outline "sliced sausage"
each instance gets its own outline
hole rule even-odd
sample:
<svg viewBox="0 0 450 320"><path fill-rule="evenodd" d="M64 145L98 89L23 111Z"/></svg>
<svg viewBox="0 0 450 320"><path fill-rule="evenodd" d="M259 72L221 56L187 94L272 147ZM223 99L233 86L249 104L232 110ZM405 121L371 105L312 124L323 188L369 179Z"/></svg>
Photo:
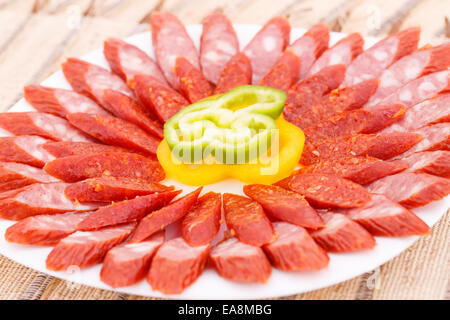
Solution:
<svg viewBox="0 0 450 320"><path fill-rule="evenodd" d="M183 239L191 246L199 246L211 243L219 231L220 226L221 212L222 207L221 194L210 192L197 199L197 202L185 216L182 222L181 230Z"/></svg>
<svg viewBox="0 0 450 320"><path fill-rule="evenodd" d="M201 100L210 96L213 94L214 89L211 83L204 76L201 71L192 65L186 58L182 57L177 57L175 64L175 72L178 78L179 85L179 89L184 96L192 103Z"/></svg>
<svg viewBox="0 0 450 320"><path fill-rule="evenodd" d="M225 193L223 196L223 203L226 223L231 234L236 237L241 241L248 244L259 246L269 243L275 240L277 236L269 220L265 214L261 205L255 201L245 197L229 193Z"/></svg>
<svg viewBox="0 0 450 320"><path fill-rule="evenodd" d="M243 282L254 282L265 283L271 275L271 267L269 261L260 247L254 246L241 242L235 238L231 238L220 243L211 249L210 256L211 261L219 275L229 280Z"/></svg>
<svg viewBox="0 0 450 320"><path fill-rule="evenodd" d="M45 139L42 145L42 150L48 153L51 159L77 155L85 155L98 153L113 152L133 152L123 148L101 144L96 143L84 142L78 142L60 141L56 142L52 141L45 142Z"/></svg>
<svg viewBox="0 0 450 320"><path fill-rule="evenodd" d="M253 185L246 185L243 189L245 194L257 202L263 207L264 211L273 217L292 224L308 228L315 229L319 228L323 226L323 221L315 210L309 204L301 194L286 190L278 186L262 185L255 184Z"/></svg>
<svg viewBox="0 0 450 320"><path fill-rule="evenodd" d="M56 178L69 182L76 182L90 178L94 178L103 176L124 177L140 179L145 179L151 182L161 181L165 178L165 174L162 168L158 162L137 154L127 153L118 153L111 152L107 153L99 153L84 155L64 157L56 159L47 163L45 167L45 171Z"/></svg>
<svg viewBox="0 0 450 320"><path fill-rule="evenodd" d="M57 244L62 239L75 232L77 224L87 217L91 212L86 212L84 213L69 213L50 215L39 215L26 218L16 223L8 228L5 233L5 239L10 242L33 245L52 246Z"/></svg>
<svg viewBox="0 0 450 320"><path fill-rule="evenodd" d="M185 216L196 202L199 195L203 187L201 187L179 199L160 209L149 213L140 221L136 231L130 241L131 242L138 242L142 241L151 235Z"/></svg>
<svg viewBox="0 0 450 320"><path fill-rule="evenodd" d="M450 123L441 123L430 126L427 126L420 129L415 130L415 133L420 134L423 138L420 142L410 149L408 149L405 153L401 154L401 158L402 157L418 152L426 151L445 150L450 151Z"/></svg>
<svg viewBox="0 0 450 320"><path fill-rule="evenodd" d="M163 244L154 256L147 278L148 283L152 286L152 289L160 291L166 294L179 294L194 282L202 273L207 261L210 249L209 244L207 245L193 247L184 241L180 236L179 238L172 239Z"/></svg>
<svg viewBox="0 0 450 320"><path fill-rule="evenodd" d="M24 164L12 162L0 162L0 192L2 192L19 188L35 183L48 183L55 182L59 181L59 180L49 175L41 169L31 166Z"/></svg>
<svg viewBox="0 0 450 320"><path fill-rule="evenodd" d="M275 230L279 235L278 239L271 243L263 246L265 252L273 265L277 268L282 270L297 271L306 271L323 269L328 265L329 259L328 255L321 247L317 245L313 239L304 228L284 222L276 222L273 224Z"/></svg>
<svg viewBox="0 0 450 320"><path fill-rule="evenodd" d="M43 146L49 140L36 136L21 136L17 137L0 137L0 161L24 163L35 167L42 168L46 162L53 160L55 157L44 149Z"/></svg>
<svg viewBox="0 0 450 320"><path fill-rule="evenodd" d="M78 231L63 239L55 246L46 259L46 267L51 270L58 271L67 269L75 266L81 268L87 267L102 262L105 256L110 249L119 244L128 238L135 228L136 223L131 223L123 225L116 226L95 231L86 232Z"/></svg>
<svg viewBox="0 0 450 320"><path fill-rule="evenodd" d="M128 286L132 285L144 279L149 269L151 261L156 252L165 240L164 230L155 234L145 241L138 243L127 243L115 247L108 251L104 259L101 271L100 272L100 279L105 283L114 288Z"/></svg>
<svg viewBox="0 0 450 320"><path fill-rule="evenodd" d="M159 209L166 205L175 197L179 194L179 191L169 191L171 192L156 193L127 200L111 204L111 205L100 208L91 215L78 224L77 229L84 231L96 230L103 227L115 225L141 219L151 212Z"/></svg>
<svg viewBox="0 0 450 320"><path fill-rule="evenodd" d="M243 52L239 52L233 56L225 66L221 73L216 86L214 94L222 94L235 88L242 85L248 85L252 83L252 67L250 59Z"/></svg>
<svg viewBox="0 0 450 320"><path fill-rule="evenodd" d="M414 153L408 156L402 158L402 160L408 163L410 167L405 171L409 172L426 173L439 176L446 178L450 178L450 151L428 151L426 152L422 152Z"/></svg>
<svg viewBox="0 0 450 320"><path fill-rule="evenodd" d="M287 92L291 86L297 82L299 73L300 65L300 60L298 56L289 49L286 49L283 53L279 59L267 74L260 80L259 85L263 86L267 86Z"/></svg>
<svg viewBox="0 0 450 320"><path fill-rule="evenodd" d="M389 198L407 208L413 208L423 206L433 201L436 201L442 199L450 193L450 180L424 173L417 173L403 172L380 179L367 186L367 190L373 193L385 194Z"/></svg>
<svg viewBox="0 0 450 320"><path fill-rule="evenodd" d="M107 114L107 112L92 100L83 95L70 90L61 89L46 87L39 85L29 85L24 87L24 97L28 103L30 103L36 110L62 117L66 117L67 114L77 112L81 112L93 114Z"/></svg>

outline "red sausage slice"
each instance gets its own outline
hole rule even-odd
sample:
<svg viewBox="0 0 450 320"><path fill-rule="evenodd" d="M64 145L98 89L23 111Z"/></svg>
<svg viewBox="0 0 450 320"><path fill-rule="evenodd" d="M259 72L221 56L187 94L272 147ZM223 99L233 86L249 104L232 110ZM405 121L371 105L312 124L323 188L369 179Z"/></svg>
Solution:
<svg viewBox="0 0 450 320"><path fill-rule="evenodd" d="M179 88L182 94L192 103L203 99L208 97L212 95L214 89L210 82L203 76L202 72L191 64L186 58L182 57L177 57L175 64L175 72L178 78Z"/></svg>
<svg viewBox="0 0 450 320"><path fill-rule="evenodd" d="M111 226L136 220L140 220L150 212L157 210L166 205L176 196L179 194L179 191L170 191L172 192L157 193L135 198L136 199L122 201L108 206L102 207L77 225L77 229L85 231L94 230L107 226Z"/></svg>
<svg viewBox="0 0 450 320"><path fill-rule="evenodd" d="M248 282L254 282L265 283L271 275L271 267L269 262L263 251L260 247L254 246L241 242L235 238L231 238L220 243L211 249L210 258L217 272L220 276L233 281Z"/></svg>
<svg viewBox="0 0 450 320"><path fill-rule="evenodd" d="M85 155L98 153L113 152L133 152L123 148L101 144L96 143L84 142L79 142L59 141L57 142L49 141L42 144L42 149L49 154L52 159L56 158L60 158L69 156L80 155Z"/></svg>
<svg viewBox="0 0 450 320"><path fill-rule="evenodd" d="M322 220L315 210L311 207L304 197L294 192L289 191L277 186L263 185L253 184L255 185L246 185L243 189L245 194L260 204L263 208L265 212L278 219L300 226L315 229L322 227L324 225Z"/></svg>
<svg viewBox="0 0 450 320"><path fill-rule="evenodd" d="M55 246L46 259L46 267L51 270L60 271L76 266L80 268L87 267L102 262L105 256L110 249L127 239L134 230L136 223L130 223L122 225L89 232L84 232L78 231L63 239Z"/></svg>
<svg viewBox="0 0 450 320"><path fill-rule="evenodd" d="M383 194L407 208L413 208L423 206L433 201L436 201L442 199L450 193L450 180L443 178L423 173L415 173L406 172L388 176L376 181L366 187L372 193L376 193Z"/></svg>
<svg viewBox="0 0 450 320"><path fill-rule="evenodd" d="M150 270L147 276L147 280L154 290L160 291L166 294L179 294L194 282L201 274L206 264L210 249L210 245L206 245L194 247L190 246L180 237L170 240L162 245L155 255L151 264Z"/></svg>
<svg viewBox="0 0 450 320"><path fill-rule="evenodd" d="M32 216L44 214L54 214L72 211L89 211L97 208L100 204L81 204L73 202L64 195L64 191L68 184L59 182L54 183L40 184L33 184L25 187L0 194L0 217L9 220L20 220Z"/></svg>
<svg viewBox="0 0 450 320"><path fill-rule="evenodd" d="M203 24L203 29L200 44L200 62L203 73L206 79L215 84L217 84L221 73L227 63L239 50L239 44L237 36L231 23L224 14L217 12L213 12L204 19Z"/></svg>
<svg viewBox="0 0 450 320"><path fill-rule="evenodd" d="M191 246L199 246L208 244L212 241L219 231L220 225L222 203L220 194L212 192L210 192L197 199L197 202L183 219L181 230L183 239Z"/></svg>
<svg viewBox="0 0 450 320"><path fill-rule="evenodd" d="M253 84L257 84L260 80L273 66L289 43L290 33L291 28L287 19L280 17L275 17L268 21L246 46L243 51L250 60L251 60L253 73Z"/></svg>
<svg viewBox="0 0 450 320"><path fill-rule="evenodd" d="M55 182L59 181L59 180L49 175L44 171L38 168L34 167L24 164L12 162L0 162L0 192L2 192L27 186L34 183L48 183Z"/></svg>
<svg viewBox="0 0 450 320"><path fill-rule="evenodd" d="M363 52L364 40L359 33L353 33L339 41L323 53L315 62L309 70L308 75L312 75L320 71L325 67L338 64L343 64L347 66L359 55Z"/></svg>
<svg viewBox="0 0 450 320"><path fill-rule="evenodd" d="M50 246L55 245L62 239L75 232L77 224L87 217L91 212L86 212L84 213L71 213L51 215L39 215L26 218L16 223L8 228L5 233L5 239L10 242L24 244Z"/></svg>
<svg viewBox="0 0 450 320"><path fill-rule="evenodd" d="M173 88L178 89L179 85L178 80L174 72L175 60L179 57L184 57L195 67L200 69L197 51L194 44L185 29L182 23L173 15L167 12L158 12L151 15L151 26L153 46L157 60L168 82Z"/></svg>
<svg viewBox="0 0 450 320"><path fill-rule="evenodd" d="M133 244L127 243L115 247L108 251L105 257L100 274L100 279L105 283L114 288L132 285L144 279L149 269L152 258L161 245L164 243L165 237L164 231L155 234L145 241Z"/></svg>
<svg viewBox="0 0 450 320"><path fill-rule="evenodd" d="M150 75L157 79L162 83L167 85L165 77L157 64L142 50L137 47L119 39L112 38L108 38L104 43L103 53L112 71L121 77L131 87L133 87L133 77L137 74L143 74Z"/></svg>
<svg viewBox="0 0 450 320"><path fill-rule="evenodd" d="M320 55L328 48L329 38L329 28L325 24L319 23L310 28L304 35L299 38L288 47L299 57L301 62L300 66L299 79L301 80L305 78L308 72L313 64Z"/></svg>
<svg viewBox="0 0 450 320"><path fill-rule="evenodd" d="M259 85L266 86L281 90L287 92L291 86L297 82L301 62L297 55L295 55L288 47L283 53L279 59L270 71L260 80Z"/></svg>
<svg viewBox="0 0 450 320"><path fill-rule="evenodd" d="M420 28L416 27L412 28L409 28L381 40L355 58L355 59L349 66L347 70L343 86L350 86L365 80L375 78L379 78L385 69L404 56L408 55L416 50L420 36Z"/></svg>
<svg viewBox="0 0 450 320"><path fill-rule="evenodd" d="M327 212L321 215L326 223L325 228L311 233L312 238L324 249L329 252L347 252L361 250L372 249L376 244L376 242L372 235L357 223L353 221L345 215L331 212Z"/></svg>
<svg viewBox="0 0 450 320"><path fill-rule="evenodd" d="M380 84L377 91L370 100L367 105L375 105L390 95L394 93L400 88L413 80L433 72L437 72L448 68L450 64L450 44L445 44L427 49L419 50L411 54L406 56L399 60L382 73L380 80Z"/></svg>
<svg viewBox="0 0 450 320"><path fill-rule="evenodd" d="M276 222L273 224L275 230L279 235L278 239L262 247L273 265L277 268L282 270L297 271L306 271L324 269L328 264L329 258L326 252L319 246L315 242L304 228L284 222Z"/></svg>
<svg viewBox="0 0 450 320"><path fill-rule="evenodd" d="M168 187L158 183L153 182L149 182L139 179L109 177L103 176L105 177L94 178L71 184L66 188L65 193L68 198L74 200L81 202L106 202L127 200L154 193L170 191L174 189L174 187Z"/></svg>
<svg viewBox="0 0 450 320"><path fill-rule="evenodd" d="M290 181L289 184L290 189L305 196L308 201L318 207L338 207L343 208L360 207L369 202L371 198L369 193L361 186L349 180L338 177L339 176L324 174L311 173L294 176Z"/></svg>
<svg viewBox="0 0 450 320"><path fill-rule="evenodd" d="M408 168L408 163L402 160L390 161L384 161L379 159L366 156L367 157L350 157L321 161L312 165L304 167L299 170L298 174L311 173L333 174L362 185L375 181L386 176L400 172Z"/></svg>
<svg viewBox="0 0 450 320"><path fill-rule="evenodd" d="M103 176L124 177L140 179L144 179L151 182L161 181L165 178L165 174L162 168L158 162L137 154L127 153L100 153L60 158L47 163L45 167L45 171L56 178L69 182L76 182L90 178L94 178Z"/></svg>
<svg viewBox="0 0 450 320"><path fill-rule="evenodd" d="M242 85L248 85L252 83L252 67L250 59L243 52L239 52L231 58L222 71L218 80L217 85L215 89L215 94L221 94Z"/></svg>
<svg viewBox="0 0 450 320"><path fill-rule="evenodd" d="M108 89L121 92L133 98L133 92L120 77L103 68L75 58L69 58L66 62L62 64L62 70L65 77L75 91L92 99L102 106L106 105L103 97L105 89Z"/></svg>
<svg viewBox="0 0 450 320"><path fill-rule="evenodd" d="M104 95L104 100L108 106L107 109L117 117L136 125L148 133L158 137L163 138L163 128L160 122L151 118L149 113L144 110L135 100L120 92L111 90L105 90Z"/></svg>
<svg viewBox="0 0 450 320"><path fill-rule="evenodd" d="M77 112L81 112L93 114L106 114L108 113L92 100L82 95L70 90L51 88L38 85L30 85L25 87L24 88L24 97L36 110L62 117L66 117L67 114Z"/></svg>
<svg viewBox="0 0 450 320"><path fill-rule="evenodd" d="M35 167L42 168L46 162L53 160L55 157L43 148L43 144L50 140L35 136L20 136L18 137L0 137L0 161L24 163Z"/></svg>
<svg viewBox="0 0 450 320"><path fill-rule="evenodd" d="M69 114L68 117L69 122L76 127L101 141L108 144L131 149L149 154L155 155L160 139L148 134L137 126L122 119L110 116L103 116L80 113Z"/></svg>
<svg viewBox="0 0 450 320"><path fill-rule="evenodd" d="M441 123L430 126L427 126L420 129L415 130L415 134L419 134L424 138L413 147L405 152L400 156L402 157L418 152L426 151L445 150L450 151L450 123Z"/></svg>
<svg viewBox="0 0 450 320"><path fill-rule="evenodd" d="M142 241L151 235L185 216L196 202L199 195L202 189L202 186L194 191L158 210L150 213L141 220L136 231L130 241L131 242L138 242Z"/></svg>
<svg viewBox="0 0 450 320"><path fill-rule="evenodd" d="M261 205L255 201L245 197L229 193L225 193L223 196L223 203L226 223L232 235L237 237L241 241L250 245L261 246L265 244L270 243L276 239L277 235L274 231L272 226L269 220L265 214Z"/></svg>
<svg viewBox="0 0 450 320"><path fill-rule="evenodd" d="M401 159L408 163L410 167L405 171L409 172L426 173L439 176L446 178L450 178L450 151L431 151L427 152L421 152L412 154Z"/></svg>
<svg viewBox="0 0 450 320"><path fill-rule="evenodd" d="M152 77L144 75L136 75L134 78L136 95L143 106L144 106L159 119L163 123L170 119L174 115L185 106L189 105L189 102L180 94L176 91L163 85Z"/></svg>
<svg viewBox="0 0 450 320"><path fill-rule="evenodd" d="M429 226L413 213L385 196L380 194L373 194L371 202L360 208L347 209L339 211L354 221L360 224L374 236L403 237L403 236L420 235L427 234L429 231Z"/></svg>
<svg viewBox="0 0 450 320"><path fill-rule="evenodd" d="M34 135L58 141L62 140L80 142L93 142L94 140L87 135L72 126L64 119L47 113L33 112L9 112L7 113L0 113L0 127L14 135Z"/></svg>

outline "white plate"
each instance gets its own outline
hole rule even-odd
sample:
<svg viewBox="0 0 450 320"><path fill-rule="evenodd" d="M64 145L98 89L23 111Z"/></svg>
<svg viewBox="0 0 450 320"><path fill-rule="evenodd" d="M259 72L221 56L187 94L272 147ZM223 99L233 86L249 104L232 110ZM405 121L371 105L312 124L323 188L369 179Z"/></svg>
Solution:
<svg viewBox="0 0 450 320"><path fill-rule="evenodd" d="M307 272L285 272L274 269L270 278L266 284L245 284L232 282L219 277L212 268L207 268L196 282L179 295L164 295L157 291L153 291L145 280L135 285L114 290L125 293L153 297L168 297L180 299L254 299L285 296L309 291L329 286L358 276L372 270L398 255L414 243L420 237L414 236L401 238L385 238L377 237L377 246L372 250L341 254L330 254L330 262L327 268L319 271ZM113 290L99 280L100 265L80 270L68 272L53 272L45 269L45 259L52 248L44 247L38 247L9 243L4 240L4 231L15 222L0 219L0 253L15 261L33 269L73 282L103 289ZM450 206L450 195L443 200L431 204L414 211L430 226L436 223ZM203 191L228 192L242 194L242 184L234 179L205 187ZM235 25L236 30L242 47L250 40L260 27L253 25ZM147 52L151 52L151 38L148 32L128 37L127 41L141 48ZM59 70L42 83L47 86L71 89ZM83 57L85 60L108 68L108 64L104 58L101 48ZM201 33L201 25L192 25L187 27L189 33L198 46ZM15 112L33 110L22 98L11 110ZM304 29L292 29L291 39L295 39L304 33ZM337 33L331 33L331 44L346 35ZM186 192L192 191L193 187L187 187L172 181L167 182L180 187ZM366 38L366 47L371 45L377 40L373 38ZM170 233L178 232L176 227L172 227Z"/></svg>

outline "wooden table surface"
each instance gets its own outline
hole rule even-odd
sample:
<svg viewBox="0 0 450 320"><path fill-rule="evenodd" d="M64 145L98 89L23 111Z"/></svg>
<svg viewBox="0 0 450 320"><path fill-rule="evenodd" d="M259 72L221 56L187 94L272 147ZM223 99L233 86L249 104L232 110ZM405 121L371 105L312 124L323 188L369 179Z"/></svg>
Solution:
<svg viewBox="0 0 450 320"><path fill-rule="evenodd" d="M261 24L276 15L286 16L294 27L308 27L320 21L326 23L332 31L357 32L372 36L385 36L410 26L422 26L422 44L438 44L450 39L450 0L444 0L219 0L0 0L0 110L5 111L21 98L23 85L39 83L59 68L61 62L68 56L80 56L101 46L107 36L124 37L147 30L151 12L163 10L173 12L185 23L200 23L204 17L212 11L219 10L225 13L233 23L250 23ZM450 252L449 248L450 230L450 212L445 215L433 228L431 234L422 238L396 258L369 273L331 287L284 298L291 299L450 299ZM144 299L139 297L86 287L54 278L22 266L0 255L0 299Z"/></svg>

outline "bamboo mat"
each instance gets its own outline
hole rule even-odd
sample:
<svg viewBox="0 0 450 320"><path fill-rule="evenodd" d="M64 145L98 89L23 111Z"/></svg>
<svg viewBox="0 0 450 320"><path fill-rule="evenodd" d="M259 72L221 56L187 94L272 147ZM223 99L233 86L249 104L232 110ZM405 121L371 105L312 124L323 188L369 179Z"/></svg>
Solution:
<svg viewBox="0 0 450 320"><path fill-rule="evenodd" d="M147 30L150 15L153 11L166 10L175 14L185 23L200 23L206 15L215 10L223 11L234 23L263 23L273 16L280 15L288 17L293 27L308 27L320 21L329 25L332 31L351 32L360 32L364 35L384 36L410 26L422 26L421 46L426 43L436 44L450 40L450 0L328 0L195 0L0 0L0 111L7 110L22 97L22 87L27 84L40 82L58 69L61 62L68 56L79 56L100 47L107 36L124 37ZM369 273L331 287L280 299L450 299L450 252L449 248L450 230L450 211L434 227L430 235L422 238L396 258ZM96 289L57 279L22 266L0 255L0 299L142 299L146 298Z"/></svg>

